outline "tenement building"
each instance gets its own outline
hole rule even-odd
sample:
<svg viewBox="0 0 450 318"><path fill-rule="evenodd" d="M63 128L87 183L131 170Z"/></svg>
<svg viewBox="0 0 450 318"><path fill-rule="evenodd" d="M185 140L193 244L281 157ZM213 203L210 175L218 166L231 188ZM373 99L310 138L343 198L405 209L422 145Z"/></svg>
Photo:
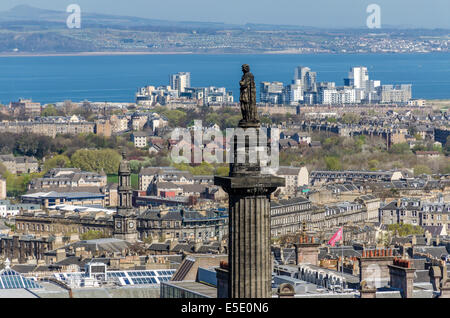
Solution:
<svg viewBox="0 0 450 318"><path fill-rule="evenodd" d="M310 220L312 209L311 202L305 198L300 197L290 199L271 202L271 208L270 212L271 218L271 236L276 237L296 232L302 229L302 223L311 221Z"/></svg>
<svg viewBox="0 0 450 318"><path fill-rule="evenodd" d="M380 221L384 224L395 224L400 223L424 226L444 226L448 227L450 223L450 204L446 203L442 198L436 202L426 201L414 198L403 198L396 201L393 201L380 208Z"/></svg>
<svg viewBox="0 0 450 318"><path fill-rule="evenodd" d="M33 211L23 212L15 217L16 232L20 234L33 234L43 236L60 233L66 234L73 233L83 234L91 230L95 231L99 231L106 236L111 236L113 231L113 222L112 215L104 212L91 212L63 211L55 210L53 211Z"/></svg>
<svg viewBox="0 0 450 318"><path fill-rule="evenodd" d="M78 187L102 187L107 185L107 175L103 172L99 173L82 171L77 168L54 168L49 171L41 178L32 179L28 187L30 189L63 188Z"/></svg>
<svg viewBox="0 0 450 318"><path fill-rule="evenodd" d="M142 240L148 238L157 239L177 239L220 240L227 236L227 226L228 222L227 215L223 212L211 210L202 211L177 208L150 210L137 215L133 221L137 231L137 237ZM79 207L80 209L70 210L28 211L16 216L16 231L20 234L33 234L42 236L60 233L76 233L81 234L91 231L100 231L104 236L108 237L112 236L117 230L117 224L114 225L113 213L109 213L104 211L91 211L88 209ZM119 222L117 218L116 223Z"/></svg>
<svg viewBox="0 0 450 318"><path fill-rule="evenodd" d="M33 173L39 171L39 164L35 157L22 156L14 157L13 153L8 155L0 155L0 163L2 163L10 173L14 174L29 173Z"/></svg>
<svg viewBox="0 0 450 318"><path fill-rule="evenodd" d="M296 167L280 166L276 173L277 176L282 177L286 180L284 187L279 187L280 193L284 194L291 195L295 194L298 188L304 185L309 185L309 175L308 171L306 167Z"/></svg>
<svg viewBox="0 0 450 318"><path fill-rule="evenodd" d="M53 240L46 237L38 238L31 235L16 235L12 236L0 236L0 257L7 258L14 260L18 260L19 263L25 263L29 258L33 259L40 260L44 259L44 253L52 249L53 249Z"/></svg>
<svg viewBox="0 0 450 318"><path fill-rule="evenodd" d="M342 202L331 205L326 205L315 209L311 216L309 229L320 230L328 229L350 224L362 224L369 221L377 221L373 219L369 219L367 204L360 200L356 200L353 202Z"/></svg>
<svg viewBox="0 0 450 318"><path fill-rule="evenodd" d="M373 181L393 181L402 179L404 177L400 171L352 171L312 171L310 177L311 184L315 185L333 182L342 182Z"/></svg>
<svg viewBox="0 0 450 318"><path fill-rule="evenodd" d="M153 239L165 238L166 239L192 239L201 240L216 239L220 240L227 235L228 216L218 211L210 210L199 211L180 208L160 210L149 210L141 214L138 219L138 229L139 235L142 240L150 237Z"/></svg>
<svg viewBox="0 0 450 318"><path fill-rule="evenodd" d="M0 133L6 132L19 134L24 133L30 133L52 137L54 138L58 134L66 134L77 135L81 133L94 133L95 129L95 123L82 120L75 116L69 118L59 117L56 118L52 117L40 117L32 121L0 122Z"/></svg>

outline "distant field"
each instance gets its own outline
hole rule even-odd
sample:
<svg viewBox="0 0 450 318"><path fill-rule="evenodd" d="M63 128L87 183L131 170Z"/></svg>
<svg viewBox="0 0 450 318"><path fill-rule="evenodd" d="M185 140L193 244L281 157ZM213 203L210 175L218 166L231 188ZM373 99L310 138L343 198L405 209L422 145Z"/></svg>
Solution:
<svg viewBox="0 0 450 318"><path fill-rule="evenodd" d="M137 190L138 188L138 174L131 174L131 184L133 189ZM108 175L107 178L107 182L110 183L118 183L118 175Z"/></svg>
<svg viewBox="0 0 450 318"><path fill-rule="evenodd" d="M450 100L448 99L444 99L442 100L427 100L427 104L429 104L434 109L449 109L450 107Z"/></svg>

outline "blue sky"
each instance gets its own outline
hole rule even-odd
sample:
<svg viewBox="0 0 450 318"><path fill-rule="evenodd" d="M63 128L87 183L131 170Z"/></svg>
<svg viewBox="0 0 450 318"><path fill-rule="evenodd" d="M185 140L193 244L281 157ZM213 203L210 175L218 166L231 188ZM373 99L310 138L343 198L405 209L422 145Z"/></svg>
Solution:
<svg viewBox="0 0 450 318"><path fill-rule="evenodd" d="M0 11L7 10L19 4L26 4L42 8L57 10L64 10L70 4L77 4L81 6L82 11L110 14L125 15L168 20L221 22L242 24L247 23L287 24L321 27L364 27L368 15L365 10L370 3L378 4L381 8L381 25L388 25L433 28L439 27L450 28L450 0L129 0L125 1L109 0L0 0Z"/></svg>

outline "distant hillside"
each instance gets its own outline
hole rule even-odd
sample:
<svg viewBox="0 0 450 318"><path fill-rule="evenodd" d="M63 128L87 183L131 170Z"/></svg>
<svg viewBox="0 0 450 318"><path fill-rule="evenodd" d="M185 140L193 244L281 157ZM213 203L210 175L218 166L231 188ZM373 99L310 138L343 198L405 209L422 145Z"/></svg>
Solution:
<svg viewBox="0 0 450 318"><path fill-rule="evenodd" d="M382 29L355 28L351 29L325 29L302 26L255 24L236 25L216 22L172 21L82 12L82 22L81 29L68 29L66 23L69 12L41 9L26 5L21 5L0 13L0 53L5 54L71 53L99 51L104 52L160 52L231 53L261 53L270 52L293 53L337 53L412 52L431 52L440 49L445 52L449 50L447 42L450 35L449 30L442 30Z"/></svg>

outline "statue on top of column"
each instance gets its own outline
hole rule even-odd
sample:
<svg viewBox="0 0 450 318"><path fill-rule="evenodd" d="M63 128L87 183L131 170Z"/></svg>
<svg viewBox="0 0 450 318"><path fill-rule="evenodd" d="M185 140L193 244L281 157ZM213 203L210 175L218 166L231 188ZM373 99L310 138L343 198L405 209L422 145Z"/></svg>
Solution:
<svg viewBox="0 0 450 318"><path fill-rule="evenodd" d="M247 64L243 64L242 67L243 76L240 82L240 103L242 115L242 119L239 124L239 126L246 126L249 124L259 124L257 112L256 99L256 90L254 78L253 74L250 71L250 66Z"/></svg>

